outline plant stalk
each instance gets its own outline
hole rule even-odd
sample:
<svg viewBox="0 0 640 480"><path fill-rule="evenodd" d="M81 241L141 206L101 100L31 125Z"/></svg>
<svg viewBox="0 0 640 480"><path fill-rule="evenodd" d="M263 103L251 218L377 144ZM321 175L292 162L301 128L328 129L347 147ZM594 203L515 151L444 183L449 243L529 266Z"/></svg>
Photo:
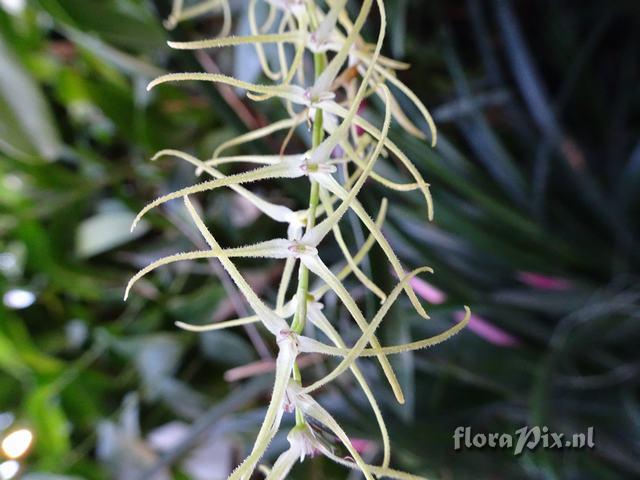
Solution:
<svg viewBox="0 0 640 480"><path fill-rule="evenodd" d="M298 302L291 328L297 334L301 334L306 323L307 311L307 303L309 299L309 271L301 262L299 266L297 294ZM316 212L319 202L320 185L311 179L311 184L309 198L309 205L306 223L307 232L315 226L316 218ZM312 149L316 149L324 140L323 111L318 108L315 112L313 124L312 139ZM315 77L318 78L324 70L326 65L326 56L323 54L314 54L314 61ZM306 424L303 413L297 409L296 412L296 426L303 426ZM293 371L293 378L297 383L301 383L301 376L299 368L296 362Z"/></svg>

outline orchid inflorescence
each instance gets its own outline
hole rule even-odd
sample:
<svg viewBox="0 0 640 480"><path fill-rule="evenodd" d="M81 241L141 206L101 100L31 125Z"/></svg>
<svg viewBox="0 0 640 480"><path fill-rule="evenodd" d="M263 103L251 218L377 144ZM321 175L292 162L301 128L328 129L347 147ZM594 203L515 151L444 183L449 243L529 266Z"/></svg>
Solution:
<svg viewBox="0 0 640 480"><path fill-rule="evenodd" d="M237 480L250 478L280 427L284 413L295 412L296 426L287 434L290 445L270 469L263 466L267 479L285 479L297 461L318 453L348 467L360 470L368 480L378 477L405 479L420 478L390 468L391 448L386 426L375 396L355 360L365 357L376 357L399 403L404 403L404 394L387 356L436 345L460 331L469 321L469 308L465 319L437 336L411 343L382 347L375 333L401 292L405 292L420 317L429 318L409 284L412 278L431 269L423 266L407 274L381 230L386 215L387 203L384 199L374 221L357 198L368 179L396 191L420 191L425 199L428 219L434 218L429 186L407 156L388 136L392 118L409 133L424 139L428 138L403 112L388 85L414 103L429 127L432 145L436 142L436 129L426 107L397 77L395 71L409 66L380 55L387 24L383 0L363 0L355 20L351 21L346 0L325 0L322 7L314 0L248 0L248 15L252 35L231 37L231 11L228 0L205 0L186 7L181 0L174 0L172 12L165 24L169 28L208 11L222 11L225 19L219 37L198 41L169 43L172 48L187 50L218 48L252 43L266 77L275 83L268 85L248 83L223 74L205 73L180 73L163 75L149 83L148 90L167 82L196 80L217 82L246 90L249 97L256 101L278 98L283 102L290 117L220 144L210 159L204 161L178 150L162 150L153 159L171 155L194 165L197 175L208 174L211 179L163 196L150 203L137 216L132 229L148 211L171 200L182 198L188 212L210 249L176 254L158 260L137 273L127 285L125 299L137 280L161 266L187 260L218 259L254 312L252 316L200 327L178 321L180 327L197 333L260 322L275 338L278 348L274 385L268 409L251 452L228 478ZM222 187L228 187L271 219L287 226L287 237L235 248L222 248L206 225L190 196ZM371 406L381 433L384 454L380 466L367 465L339 423L311 395L347 370L351 371ZM233 258L268 258L285 260L274 308L258 296L234 264ZM306 179L310 186L309 207L299 212L271 202L246 189L246 184L268 179ZM350 348L323 312L322 297L332 291L343 304L363 334ZM380 246L399 281L387 295L359 266L374 245ZM326 376L304 387L296 361L300 353L313 353L340 358L339 364ZM279 132L289 131L279 155L223 156L224 151ZM361 284L382 301L376 314L369 322L342 281L352 272ZM350 252L340 228L340 219L351 210L370 233L355 255ZM373 169L391 153L413 178L411 183L398 183ZM319 247L331 233L347 263L342 269L330 269L320 256ZM287 143L296 128L306 123L310 126L312 147L306 152L286 155ZM380 129L359 114L365 98L376 95L385 105L384 120ZM341 458L309 427L312 422L333 433L350 454ZM380 22L376 44L366 43L360 32L376 3ZM260 167L227 176L217 169L222 164L256 164ZM299 285L291 298L286 298L297 265ZM312 326L333 342L333 346L312 338ZM310 273L318 277L318 287L310 289ZM257 24L260 12L265 16L261 25ZM345 175L334 175L340 167Z"/></svg>

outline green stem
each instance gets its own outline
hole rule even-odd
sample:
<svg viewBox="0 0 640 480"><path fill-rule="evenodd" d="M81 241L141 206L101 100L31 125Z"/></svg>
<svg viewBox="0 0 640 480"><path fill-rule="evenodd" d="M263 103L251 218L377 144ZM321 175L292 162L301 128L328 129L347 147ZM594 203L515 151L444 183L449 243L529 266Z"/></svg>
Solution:
<svg viewBox="0 0 640 480"><path fill-rule="evenodd" d="M301 263L299 267L298 284L298 298L303 300L298 302L297 308L292 326L292 330L298 334L302 333L306 321L307 311L307 305L309 286L309 270ZM309 206L306 224L307 231L311 229L315 226L316 212L319 202L319 184L312 180L309 198ZM323 110L317 109L314 120L313 131L313 148L317 148L324 138L323 121Z"/></svg>
<svg viewBox="0 0 640 480"><path fill-rule="evenodd" d="M309 294L309 270L300 262L298 276L298 283L297 294L298 302L291 328L297 334L301 334L306 323L307 311L307 305ZM306 226L307 232L315 226L316 218L316 212L319 202L320 185L312 179L309 197L309 207L307 215ZM317 148L321 144L324 139L323 112L321 109L316 109L313 125L312 140L312 149ZM314 58L315 76L316 78L323 72L326 65L326 56L323 54L314 54ZM305 426L304 414L300 411L296 409L296 426ZM301 375L297 364L294 364L293 377L294 381L301 383Z"/></svg>
<svg viewBox="0 0 640 480"><path fill-rule="evenodd" d="M292 325L292 330L298 334L302 333L306 321L307 311L307 305L309 286L309 273L307 268L301 263L299 267L298 284L298 288L297 292L299 301ZM306 223L307 232L315 226L316 212L319 201L319 184L312 180L309 198L309 206ZM324 139L323 117L323 113L321 109L317 109L314 118L312 140L312 148L315 149L321 144ZM324 65L324 56L315 54L316 67ZM322 57L322 60L318 61L318 57Z"/></svg>

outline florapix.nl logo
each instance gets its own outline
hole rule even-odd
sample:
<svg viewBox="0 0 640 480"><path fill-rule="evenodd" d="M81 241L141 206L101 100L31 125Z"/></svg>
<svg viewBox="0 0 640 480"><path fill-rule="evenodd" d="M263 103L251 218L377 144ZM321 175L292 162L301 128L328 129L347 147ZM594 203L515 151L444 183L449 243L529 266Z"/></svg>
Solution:
<svg viewBox="0 0 640 480"><path fill-rule="evenodd" d="M512 449L515 456L522 454L526 450L532 451L538 448L559 450L568 449L591 449L595 447L593 427L587 428L586 432L568 434L552 431L548 426L525 426L512 433L489 433L483 432L473 433L470 426L457 426L453 434L454 450L475 449Z"/></svg>

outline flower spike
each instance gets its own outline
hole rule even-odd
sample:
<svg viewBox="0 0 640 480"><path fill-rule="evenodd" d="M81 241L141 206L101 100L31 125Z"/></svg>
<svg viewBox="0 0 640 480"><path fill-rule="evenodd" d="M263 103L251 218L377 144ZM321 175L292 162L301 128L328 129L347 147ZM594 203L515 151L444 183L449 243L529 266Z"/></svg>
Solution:
<svg viewBox="0 0 640 480"><path fill-rule="evenodd" d="M148 83L148 90L169 82L201 81L224 84L245 91L249 101L279 100L289 116L219 144L208 159L202 160L186 152L169 149L158 152L152 159L171 156L191 164L197 177L204 174L211 178L157 198L137 213L132 229L150 210L181 197L192 221L209 248L170 255L150 263L131 278L125 290L126 299L137 281L161 268L178 262L217 259L253 311L248 316L206 325L193 325L182 320L175 326L191 332L203 332L261 323L278 347L272 392L265 416L246 459L227 477L232 480L250 480L258 467L269 480L285 480L298 462L318 453L347 468L358 469L367 480L378 478L416 480L420 477L391 468L391 441L376 394L359 368L358 359L375 358L400 404L405 396L387 356L434 346L461 331L470 321L468 306L463 320L433 337L397 345L382 345L375 334L391 308L404 291L418 316L429 317L410 285L413 277L433 270L426 266L406 273L395 251L382 232L389 202L383 198L375 222L358 197L369 181L398 192L418 191L424 196L427 219L433 220L433 204L429 187L420 170L389 136L392 120L408 133L421 139L430 138L400 105L412 103L429 131L433 147L438 137L432 117L418 97L395 74L409 65L381 55L386 32L386 16L384 0L363 0L353 20L347 8L348 0L250 0L246 2L249 32L242 36L232 35L230 0L175 0L165 25L170 29L182 22L204 15L221 13L224 20L220 34L214 38L167 42L175 50L197 50L253 45L263 74L271 84L252 83L219 73L186 72L165 74ZM192 195L228 188L270 219L286 227L286 236L242 246L222 248L191 200ZM362 391L378 424L383 449L380 466L366 463L338 421L311 395L348 370ZM272 305L259 296L235 264L237 258L270 258L284 263ZM275 203L251 191L255 182L285 179L310 189L308 205L295 207ZM323 311L323 296L332 292L349 313L360 332L356 342L350 347ZM377 244L399 282L386 293L360 265ZM289 448L279 454L271 468L260 464L286 415L295 412L295 426L288 433ZM298 354L309 353L338 359L338 364L324 377L302 376ZM380 299L381 303L372 319L366 318L349 287L353 281ZM275 135L282 138L279 149L265 155L245 154L246 144ZM367 230L366 239L353 245L340 222L348 212ZM376 95L384 103L384 119L380 127L366 120L367 98ZM369 44L362 33L375 4L380 20L375 42ZM310 132L309 148L290 153L298 143L291 140L306 122ZM327 265L324 252L329 238L335 240L341 257L335 264ZM349 451L347 459L337 456L331 442L322 436L323 429ZM250 168L240 173L224 174L217 168L241 164ZM396 174L390 156L399 161L405 173ZM320 330L330 343L319 341L313 334ZM296 269L298 281L294 293L290 292Z"/></svg>

